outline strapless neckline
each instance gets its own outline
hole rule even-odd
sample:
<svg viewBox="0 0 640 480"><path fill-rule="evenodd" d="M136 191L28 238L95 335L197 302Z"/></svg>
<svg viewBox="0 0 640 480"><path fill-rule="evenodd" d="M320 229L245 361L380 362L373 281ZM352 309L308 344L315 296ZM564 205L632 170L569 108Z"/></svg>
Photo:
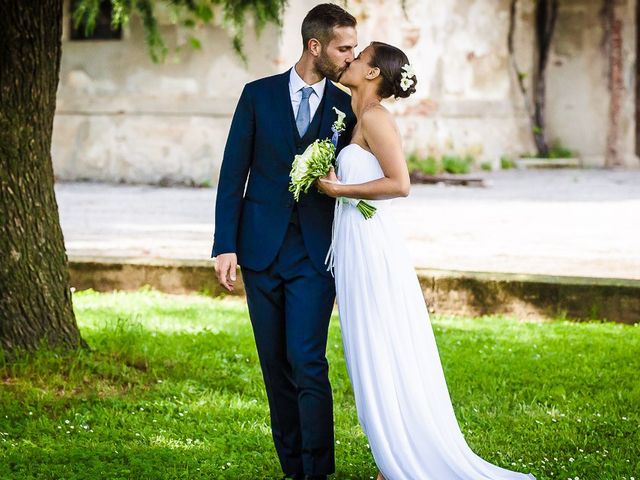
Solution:
<svg viewBox="0 0 640 480"><path fill-rule="evenodd" d="M360 145L356 143L350 143L344 147L343 150L351 146L357 146L360 150L369 154L375 157L375 155L370 151L366 149Z"/></svg>

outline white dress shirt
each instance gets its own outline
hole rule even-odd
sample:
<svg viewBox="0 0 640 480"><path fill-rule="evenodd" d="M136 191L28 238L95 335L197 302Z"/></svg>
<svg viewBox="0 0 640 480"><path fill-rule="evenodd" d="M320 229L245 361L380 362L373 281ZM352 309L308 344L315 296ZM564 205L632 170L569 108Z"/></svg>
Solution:
<svg viewBox="0 0 640 480"><path fill-rule="evenodd" d="M309 86L313 88L313 91L309 98L310 114L310 121L312 121L316 111L322 99L326 85L326 78L312 85L307 85L302 78L298 75L294 66L291 70L289 81L290 96L294 117L297 115L302 96L302 88Z"/></svg>

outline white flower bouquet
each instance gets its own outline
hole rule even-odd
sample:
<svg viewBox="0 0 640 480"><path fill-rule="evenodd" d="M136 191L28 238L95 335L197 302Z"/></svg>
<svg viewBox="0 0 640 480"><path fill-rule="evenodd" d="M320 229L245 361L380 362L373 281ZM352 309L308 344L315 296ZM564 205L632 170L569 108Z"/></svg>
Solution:
<svg viewBox="0 0 640 480"><path fill-rule="evenodd" d="M317 140L310 144L302 154L294 157L290 174L291 181L289 185L289 191L293 193L295 201L298 202L302 192L307 193L309 189L314 183L319 178L327 175L334 162L337 143L339 135L345 128L344 122L345 114L334 107L333 108L338 116L338 118L331 127L334 133L331 140ZM355 204L356 208L361 212L365 219L371 218L376 212L376 208L364 201L355 199L341 198L337 200L346 203Z"/></svg>
<svg viewBox="0 0 640 480"><path fill-rule="evenodd" d="M293 193L295 201L298 202L301 192L307 193L317 178L325 176L329 172L335 155L336 147L331 141L326 140L317 140L309 145L302 155L295 155L290 173L291 181L289 187L289 191Z"/></svg>

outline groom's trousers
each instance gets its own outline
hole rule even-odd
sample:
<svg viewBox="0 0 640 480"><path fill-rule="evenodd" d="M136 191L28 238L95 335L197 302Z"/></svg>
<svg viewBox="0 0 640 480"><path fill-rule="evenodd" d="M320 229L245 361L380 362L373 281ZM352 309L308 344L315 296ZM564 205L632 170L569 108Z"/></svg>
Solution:
<svg viewBox="0 0 640 480"><path fill-rule="evenodd" d="M281 248L273 263L265 270L257 272L242 267L248 306L269 403L272 435L284 474L328 475L335 471L332 396L326 357L326 348L329 322L335 296L335 288L333 278L319 273L312 264L304 244L295 212Z"/></svg>

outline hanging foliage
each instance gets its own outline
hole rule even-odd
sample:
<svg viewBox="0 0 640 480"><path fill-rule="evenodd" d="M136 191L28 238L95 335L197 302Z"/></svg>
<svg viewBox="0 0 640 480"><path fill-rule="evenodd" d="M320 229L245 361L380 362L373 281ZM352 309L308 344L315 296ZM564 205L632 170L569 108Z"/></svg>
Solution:
<svg viewBox="0 0 640 480"><path fill-rule="evenodd" d="M217 21L230 33L233 49L246 62L246 56L243 43L243 35L247 19L252 17L258 35L269 22L281 26L286 0L106 0L77 0L73 9L73 21L76 28L84 26L85 34L90 35L96 24L101 2L110 1L112 8L112 27L115 28L127 25L133 15L139 15L144 26L146 42L152 60L157 63L163 62L169 52L160 32L155 7L169 8L173 23L188 28L192 28ZM195 37L190 37L189 42L193 48L200 48L200 41Z"/></svg>

